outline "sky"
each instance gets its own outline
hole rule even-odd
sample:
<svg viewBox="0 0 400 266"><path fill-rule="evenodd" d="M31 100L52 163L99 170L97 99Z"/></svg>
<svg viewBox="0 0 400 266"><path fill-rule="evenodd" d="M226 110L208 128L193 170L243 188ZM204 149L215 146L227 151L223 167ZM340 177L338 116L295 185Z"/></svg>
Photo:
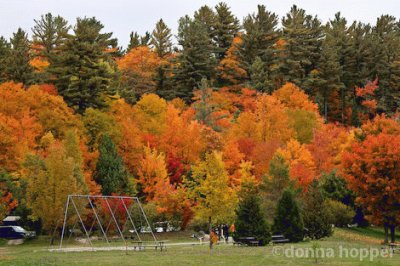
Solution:
<svg viewBox="0 0 400 266"><path fill-rule="evenodd" d="M146 30L150 31L161 17L176 35L177 24L178 19L186 14L192 15L194 11L204 5L214 6L221 0L163 0L86 0L0 0L0 35L8 38L20 27L30 33L34 23L34 19L38 19L43 14L50 12L54 15L60 15L66 19L73 25L77 17L90 17L94 16L102 22L107 32L114 32L113 36L118 38L120 45L125 47L129 41L129 35L132 30L143 34ZM255 12L259 3L265 5L267 9L276 13L281 17L285 15L293 4L305 9L308 14L317 15L324 23L333 18L335 13L339 11L351 22L355 20L373 24L376 22L376 18L382 14L390 14L400 19L400 0L297 0L225 0L235 15L241 20L250 13Z"/></svg>

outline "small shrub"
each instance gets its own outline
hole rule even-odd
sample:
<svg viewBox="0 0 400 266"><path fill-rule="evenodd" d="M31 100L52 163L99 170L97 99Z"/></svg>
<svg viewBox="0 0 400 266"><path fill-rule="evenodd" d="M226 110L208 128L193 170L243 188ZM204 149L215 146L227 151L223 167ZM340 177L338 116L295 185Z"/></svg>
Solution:
<svg viewBox="0 0 400 266"><path fill-rule="evenodd" d="M338 201L332 200L327 200L326 203L328 209L330 214L330 222L336 226L339 227L344 227L351 223L352 223L353 218L355 215L355 211L350 207Z"/></svg>

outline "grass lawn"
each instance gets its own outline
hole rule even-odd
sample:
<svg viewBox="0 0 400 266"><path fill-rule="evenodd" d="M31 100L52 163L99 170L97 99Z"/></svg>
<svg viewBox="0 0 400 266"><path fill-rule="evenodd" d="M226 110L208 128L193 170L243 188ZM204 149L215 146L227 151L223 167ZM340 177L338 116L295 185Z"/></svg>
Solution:
<svg viewBox="0 0 400 266"><path fill-rule="evenodd" d="M360 261L360 256L345 258L344 250L367 248L381 248L380 242L383 238L383 231L379 228L373 228L363 229L357 228L355 229L335 229L333 237L315 242L306 242L276 246L256 247L235 247L231 245L217 245L210 255L207 245L197 246L170 246L166 252L157 252L151 249L143 251L131 251L127 253L123 251L82 252L64 253L48 252L48 239L40 238L18 246L7 246L4 241L0 241L0 265L116 265L120 266L125 265L310 265L314 264L325 265L400 265L400 250L390 258L379 257L370 262L369 257ZM299 258L294 252L305 248L310 249L317 246L334 251L334 257L319 258L317 263L313 257ZM176 234L160 235L159 239L169 239L168 243L183 242L193 242L189 232L181 232ZM278 250L281 255L286 250L287 256L272 254ZM341 249L343 256L339 257ZM302 253L297 253L300 257Z"/></svg>

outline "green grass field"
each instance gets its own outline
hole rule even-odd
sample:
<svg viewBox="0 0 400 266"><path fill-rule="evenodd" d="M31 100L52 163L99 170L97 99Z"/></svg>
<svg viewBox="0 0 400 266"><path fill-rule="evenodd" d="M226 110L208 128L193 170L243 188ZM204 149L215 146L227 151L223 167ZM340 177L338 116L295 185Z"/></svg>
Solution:
<svg viewBox="0 0 400 266"><path fill-rule="evenodd" d="M361 261L359 256L345 258L345 250L357 249L381 248L380 244L383 238L383 231L379 228L371 228L363 229L357 228L355 229L336 229L332 237L317 242L307 241L300 243L275 246L270 245L265 247L239 247L223 244L215 246L211 254L207 245L197 246L185 245L168 247L168 251L162 252L149 249L142 251L109 251L61 253L48 251L48 239L42 237L17 246L11 246L5 245L5 241L0 241L0 265L116 265L120 266L125 265L311 265L315 264L322 265L400 265L400 250L391 257L381 257L375 258L371 262L369 256ZM316 259L311 257L299 257L302 253L297 250L313 250L312 248L320 247L334 252L334 257L328 257ZM159 239L168 239L170 243L193 242L189 231L165 235L159 235ZM282 255L286 249L287 256ZM340 251L342 251L342 257L340 257ZM297 258L294 252L298 252ZM330 255L326 252L325 256Z"/></svg>

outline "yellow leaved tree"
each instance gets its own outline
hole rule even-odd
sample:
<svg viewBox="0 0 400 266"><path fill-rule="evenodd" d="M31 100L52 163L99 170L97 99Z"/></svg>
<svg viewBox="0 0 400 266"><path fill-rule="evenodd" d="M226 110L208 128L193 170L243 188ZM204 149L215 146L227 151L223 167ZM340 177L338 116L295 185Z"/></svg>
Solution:
<svg viewBox="0 0 400 266"><path fill-rule="evenodd" d="M196 203L194 210L195 215L194 219L200 222L208 222L210 233L211 233L213 225L232 222L235 215L235 210L237 203L237 199L235 190L229 186L229 180L227 171L225 169L221 153L214 151L206 155L205 160L193 167L192 176L192 180L187 182L189 189L189 195ZM210 241L210 248L212 248L212 241Z"/></svg>

